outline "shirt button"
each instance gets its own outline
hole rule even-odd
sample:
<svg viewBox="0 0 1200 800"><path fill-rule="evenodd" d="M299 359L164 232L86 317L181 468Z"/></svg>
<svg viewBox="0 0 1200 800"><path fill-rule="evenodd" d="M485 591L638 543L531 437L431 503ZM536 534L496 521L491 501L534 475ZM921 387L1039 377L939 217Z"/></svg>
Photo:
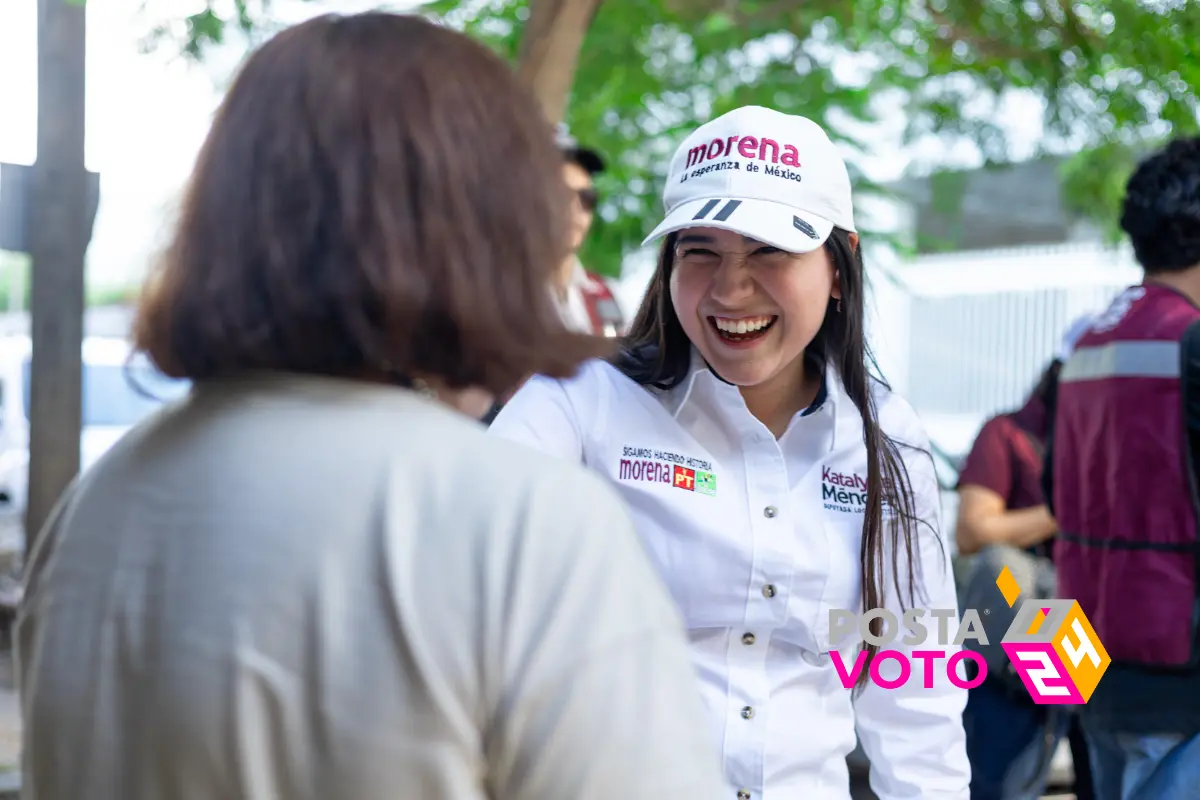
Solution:
<svg viewBox="0 0 1200 800"><path fill-rule="evenodd" d="M767 598L773 598L776 594L776 588L771 584L767 584L763 587L762 592L763 596Z"/></svg>
<svg viewBox="0 0 1200 800"><path fill-rule="evenodd" d="M773 518L777 515L777 511L776 507L772 506L767 506L764 510L764 516L768 518Z"/></svg>
<svg viewBox="0 0 1200 800"><path fill-rule="evenodd" d="M751 719L754 715L754 709L749 706L745 706L741 711L741 716L745 719Z"/></svg>
<svg viewBox="0 0 1200 800"><path fill-rule="evenodd" d="M749 646L754 644L756 640L756 636L752 633L748 632L743 634L742 639L743 645Z"/></svg>
<svg viewBox="0 0 1200 800"><path fill-rule="evenodd" d="M748 790L742 789L737 792L737 800L751 800L751 794Z"/></svg>

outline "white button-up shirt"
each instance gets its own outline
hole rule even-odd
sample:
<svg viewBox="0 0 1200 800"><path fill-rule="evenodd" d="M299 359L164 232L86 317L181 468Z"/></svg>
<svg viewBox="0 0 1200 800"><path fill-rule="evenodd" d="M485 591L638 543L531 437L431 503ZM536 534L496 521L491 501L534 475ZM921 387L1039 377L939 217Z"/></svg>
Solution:
<svg viewBox="0 0 1200 800"><path fill-rule="evenodd" d="M871 762L871 785L880 799L967 798L970 773L962 721L967 692L949 683L945 659L937 659L932 688L924 688L924 662L913 659L911 680L892 691L869 684L857 699L840 681L831 656L830 609L860 610L863 501L867 466L860 415L832 367L825 377L826 399L819 407L797 415L779 440L749 412L738 389L718 379L696 355L686 380L667 392L637 385L606 362L592 362L571 380L532 379L515 396L492 425L492 433L583 464L610 478L623 495L644 543L684 615L714 740L721 751L730 800L845 800L849 797L847 758L859 738ZM911 406L878 383L874 389L880 425L899 445L912 486L917 516L925 522L913 533L917 608L958 609L948 544L940 536L939 490L926 436ZM890 544L885 552L885 606L899 616L911 603L901 547L900 586L894 585ZM846 667L853 666L858 642L836 643ZM931 641L916 648L946 650L947 658L961 648ZM894 677L900 668L891 660L880 667L885 677ZM909 652L902 633L887 649Z"/></svg>

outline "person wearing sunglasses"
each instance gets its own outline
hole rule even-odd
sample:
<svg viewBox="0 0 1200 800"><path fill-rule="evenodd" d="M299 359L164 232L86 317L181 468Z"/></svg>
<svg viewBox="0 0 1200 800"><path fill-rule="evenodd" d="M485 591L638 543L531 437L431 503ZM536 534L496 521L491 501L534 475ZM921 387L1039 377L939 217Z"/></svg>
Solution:
<svg viewBox="0 0 1200 800"><path fill-rule="evenodd" d="M605 171L605 161L595 150L582 146L568 133L565 124L557 127L557 147L563 158L563 177L572 194L570 253L552 276L551 285L553 297L565 326L574 332L606 337L616 337L625 334L625 318L611 289L602 277L585 269L577 255L590 230L599 199L593 177ZM492 423L507 400L507 395L498 399L481 419L486 426Z"/></svg>
<svg viewBox="0 0 1200 800"><path fill-rule="evenodd" d="M564 156L563 175L574 196L572 220L572 250L555 277L555 294L564 320L570 328L579 332L612 337L624 333L625 320L611 289L602 277L585 269L578 258L578 252L589 232L598 202L598 197L593 178L605 170L605 161L595 150L582 146L560 125L558 132L559 149Z"/></svg>

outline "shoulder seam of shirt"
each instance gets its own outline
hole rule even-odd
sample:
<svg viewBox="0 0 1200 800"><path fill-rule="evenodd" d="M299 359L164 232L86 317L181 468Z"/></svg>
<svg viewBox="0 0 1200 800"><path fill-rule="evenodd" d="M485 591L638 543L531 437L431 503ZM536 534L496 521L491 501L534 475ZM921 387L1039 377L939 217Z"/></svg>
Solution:
<svg viewBox="0 0 1200 800"><path fill-rule="evenodd" d="M927 428L920 416L904 396L892 390L886 390L881 402L877 402L877 416L881 431L898 444L913 450L919 450L927 448L931 442ZM891 419L886 418L887 413L893 415Z"/></svg>
<svg viewBox="0 0 1200 800"><path fill-rule="evenodd" d="M609 376L605 370L606 362L596 360L583 364L573 379L556 379L571 409L580 438L582 463L587 464L588 455L594 448L594 431L603 429L606 421ZM580 407L576 402L571 389L588 380L600 385L595 386L596 420L587 420L580 412Z"/></svg>

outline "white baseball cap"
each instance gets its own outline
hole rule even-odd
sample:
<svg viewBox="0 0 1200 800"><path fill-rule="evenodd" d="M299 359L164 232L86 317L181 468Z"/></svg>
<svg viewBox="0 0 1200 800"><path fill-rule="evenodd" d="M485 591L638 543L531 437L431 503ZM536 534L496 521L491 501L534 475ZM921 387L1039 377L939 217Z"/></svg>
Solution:
<svg viewBox="0 0 1200 800"><path fill-rule="evenodd" d="M672 232L693 227L712 227L730 230L789 252L806 253L821 247L835 227L855 232L850 178L844 161L823 128L805 117L789 115L760 106L746 106L725 114L699 127L680 145L672 159L663 198L667 216L644 241L643 245Z"/></svg>

